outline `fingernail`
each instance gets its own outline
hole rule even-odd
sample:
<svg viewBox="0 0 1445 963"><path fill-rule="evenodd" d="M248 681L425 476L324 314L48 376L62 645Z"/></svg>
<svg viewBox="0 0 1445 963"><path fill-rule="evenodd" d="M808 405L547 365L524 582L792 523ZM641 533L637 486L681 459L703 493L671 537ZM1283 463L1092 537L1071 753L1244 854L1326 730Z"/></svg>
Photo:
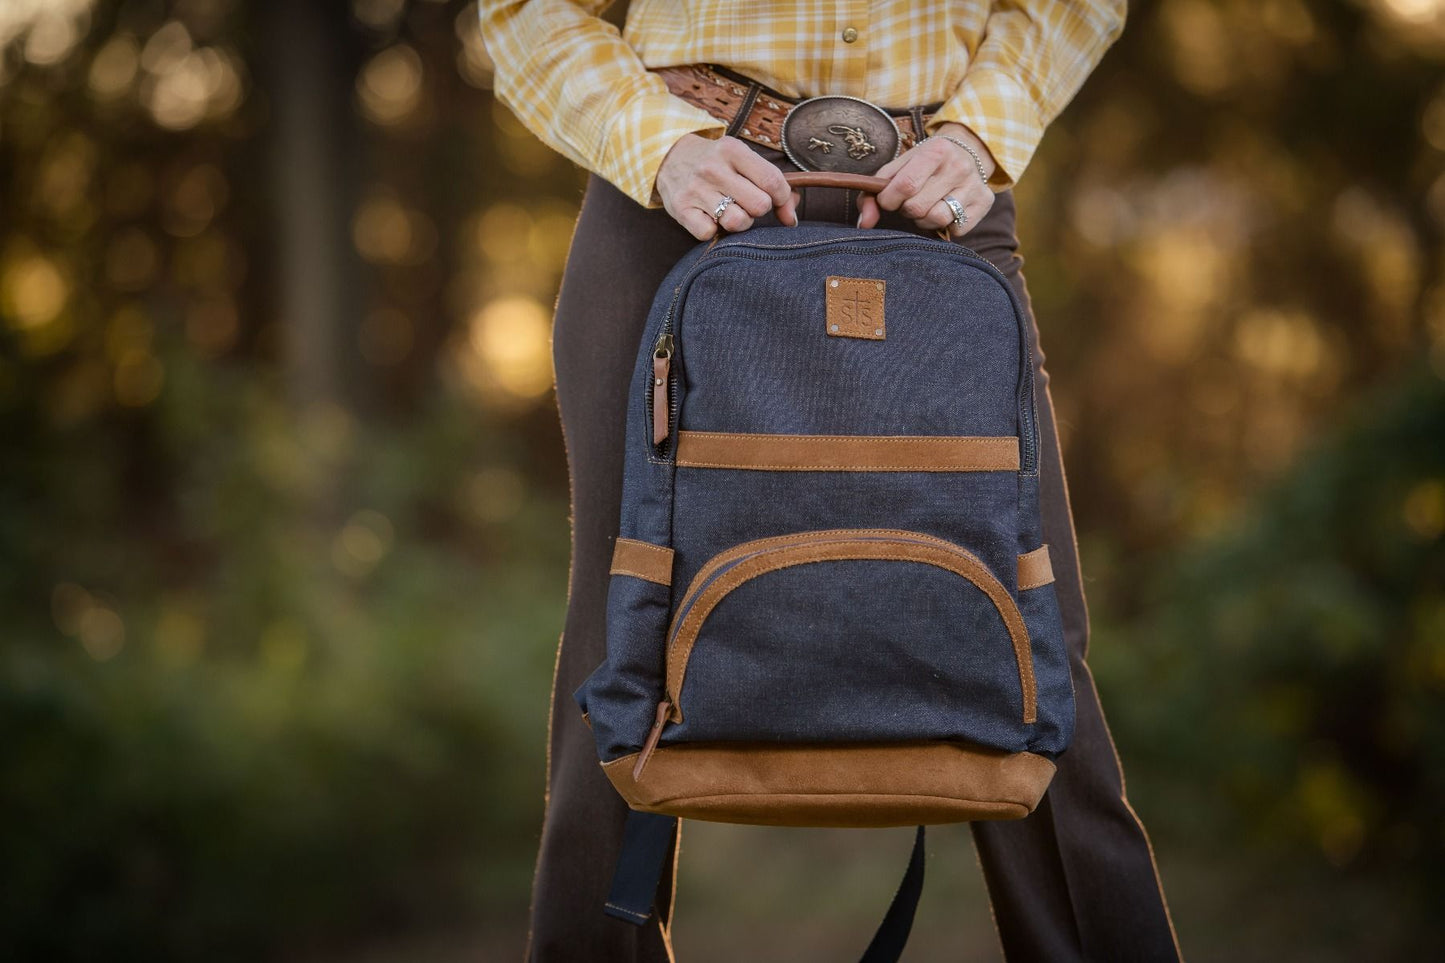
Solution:
<svg viewBox="0 0 1445 963"><path fill-rule="evenodd" d="M855 225L856 228L862 228L863 215L860 213L856 222Z"/></svg>

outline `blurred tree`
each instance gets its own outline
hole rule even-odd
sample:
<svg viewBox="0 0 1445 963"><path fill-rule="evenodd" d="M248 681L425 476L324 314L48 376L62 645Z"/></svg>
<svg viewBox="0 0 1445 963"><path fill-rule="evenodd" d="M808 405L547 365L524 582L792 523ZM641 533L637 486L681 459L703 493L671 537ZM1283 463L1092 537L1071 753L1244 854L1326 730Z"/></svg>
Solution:
<svg viewBox="0 0 1445 963"><path fill-rule="evenodd" d="M284 351L290 393L299 406L337 404L350 393L342 389L350 381L338 368L356 356L351 345L365 299L361 264L350 242L349 213L357 208L362 139L352 103L353 83L361 64L362 47L341 3L296 3L274 0L261 6L265 57L260 59L270 112L270 177L276 229L274 265L279 274L278 309L286 340Z"/></svg>

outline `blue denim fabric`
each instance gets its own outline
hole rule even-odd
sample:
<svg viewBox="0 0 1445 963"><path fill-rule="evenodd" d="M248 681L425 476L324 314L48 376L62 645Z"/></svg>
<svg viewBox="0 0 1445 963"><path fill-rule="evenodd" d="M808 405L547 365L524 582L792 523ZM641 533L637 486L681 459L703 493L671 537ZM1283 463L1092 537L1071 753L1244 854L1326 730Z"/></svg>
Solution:
<svg viewBox="0 0 1445 963"><path fill-rule="evenodd" d="M976 556L1015 601L1028 627L1037 694L1037 721L1024 724L1018 664L1002 615L981 588L957 573L918 561L862 559L813 562L769 572L737 585L704 619L689 660L679 706L684 719L663 729L662 744L715 741L814 743L946 739L1055 757L1067 747L1073 726L1073 690L1053 585L1018 592L1017 556L1040 546L1036 429L1027 322L1010 286L992 266L954 244L905 232L808 222L797 228L759 227L695 249L678 263L660 288L640 344L628 417L620 535L675 549L672 587L621 574L610 577L606 660L574 694L589 718L604 762L637 751L645 741L664 691L668 627L695 575L716 555L756 538L835 529L893 529L939 537ZM1018 436L1023 465L1019 471L925 472L780 471L676 467L671 458L678 429L786 434ZM827 336L823 286L828 275L883 279L886 283L884 340ZM660 448L652 445L652 348L663 330L675 336L671 378L672 438Z"/></svg>

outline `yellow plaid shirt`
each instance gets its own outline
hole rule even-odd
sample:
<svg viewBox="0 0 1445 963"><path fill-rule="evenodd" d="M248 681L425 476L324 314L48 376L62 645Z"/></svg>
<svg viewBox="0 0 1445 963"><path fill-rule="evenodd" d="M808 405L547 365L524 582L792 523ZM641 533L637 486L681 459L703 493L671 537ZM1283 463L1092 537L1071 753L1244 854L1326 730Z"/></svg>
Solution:
<svg viewBox="0 0 1445 963"><path fill-rule="evenodd" d="M793 98L844 93L890 107L945 102L928 124L929 133L948 121L963 123L985 143L999 166L990 183L996 190L1011 186L1024 172L1047 126L1065 107L1122 29L1125 0L872 0L633 0L622 32L596 16L610 0L480 0L483 41L495 65L495 93L541 141L612 183L644 207L662 206L654 190L656 174L669 148L688 131L716 139L727 124L669 93L662 79L645 68L702 62L729 67Z"/></svg>

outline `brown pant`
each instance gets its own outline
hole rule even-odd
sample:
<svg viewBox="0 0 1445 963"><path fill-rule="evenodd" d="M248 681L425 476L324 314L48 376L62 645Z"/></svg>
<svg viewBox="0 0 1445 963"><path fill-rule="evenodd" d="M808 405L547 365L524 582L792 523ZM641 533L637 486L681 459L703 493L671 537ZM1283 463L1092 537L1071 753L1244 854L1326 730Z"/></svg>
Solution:
<svg viewBox="0 0 1445 963"><path fill-rule="evenodd" d="M595 743L570 695L605 657L604 617L611 549L619 527L625 413L635 356L650 303L667 270L697 242L664 211L644 209L595 175L589 181L561 287L553 339L557 394L571 476L572 556L565 627L556 665L549 737L547 801L533 894L528 958L549 961L667 961L666 919L639 928L602 913L627 808L599 769ZM1050 544L1077 699L1076 735L1037 811L1024 820L971 824L1005 954L1010 961L1158 961L1178 959L1177 946L1145 831L1125 798L1121 770L1086 661L1088 619L1048 382L1031 310L1041 447L1041 494L1044 540ZM1013 197L1006 191L962 242L996 265L1029 305L1017 249ZM802 219L854 222L857 213L851 194L836 189L804 188ZM674 867L664 875L659 906L670 915ZM760 154L784 169L793 169L779 152L753 145ZM887 214L881 226L912 230L897 214Z"/></svg>

